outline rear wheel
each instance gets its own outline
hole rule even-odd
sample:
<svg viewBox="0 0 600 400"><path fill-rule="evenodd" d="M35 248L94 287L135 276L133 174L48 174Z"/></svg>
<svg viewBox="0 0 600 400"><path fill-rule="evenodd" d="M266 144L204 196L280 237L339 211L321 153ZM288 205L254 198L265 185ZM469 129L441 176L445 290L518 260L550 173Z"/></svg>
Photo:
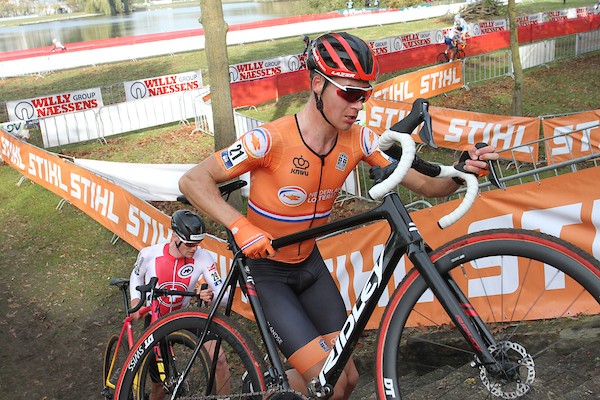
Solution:
<svg viewBox="0 0 600 400"><path fill-rule="evenodd" d="M419 274L413 270L406 276L390 300L380 326L376 355L376 390L380 399L415 399L449 397L469 393L470 398L505 398L549 399L566 394L588 381L593 382L600 373L600 264L595 258L562 240L536 232L510 229L498 229L464 236L438 249L430 255L440 273L447 274L467 297L473 309L469 311L472 321L481 318L491 336L488 340L488 349L503 366L501 373L491 375L479 362L471 348L454 326Z"/></svg>
<svg viewBox="0 0 600 400"><path fill-rule="evenodd" d="M113 393L118 380L118 378L125 363L129 350L125 339L123 339L118 347L119 336L115 334L110 337L105 350L103 364L103 388L102 395L108 399L112 399ZM128 398L134 398L131 394Z"/></svg>
<svg viewBox="0 0 600 400"><path fill-rule="evenodd" d="M210 331L209 351L201 352L192 364L190 371L181 385L177 397L212 398L216 396L250 398L261 398L257 395L252 396L252 392L260 392L266 389L262 371L266 370L262 359L255 357L259 354L253 341L228 317L214 316ZM128 356L126 362L127 367L120 376L114 399L127 399L127 393L133 390L138 372L142 372L147 363L146 359L154 356L154 347L173 335L191 335L197 338L201 336L205 327L207 315L205 311L187 309L182 311L171 313L160 319L146 329ZM177 344L175 354L177 371L173 371L172 365L168 365L168 370L171 374L162 387L170 397L177 381L188 364L192 352L186 344L181 345ZM145 378L145 384L147 388L149 379L148 374L143 374ZM219 350L217 356L213 357L216 346Z"/></svg>

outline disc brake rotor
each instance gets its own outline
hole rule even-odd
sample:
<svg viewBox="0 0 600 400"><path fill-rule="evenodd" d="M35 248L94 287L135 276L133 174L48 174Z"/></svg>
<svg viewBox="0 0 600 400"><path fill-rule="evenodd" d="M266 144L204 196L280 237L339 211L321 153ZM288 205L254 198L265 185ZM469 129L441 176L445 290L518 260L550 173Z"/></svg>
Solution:
<svg viewBox="0 0 600 400"><path fill-rule="evenodd" d="M480 378L482 382L492 395L505 399L515 399L524 395L530 390L531 386L535 379L535 367L533 359L527 352L525 348L519 344L508 341L503 341L489 347L489 350L492 355L502 366L502 371L497 375L491 375L485 368L485 366L480 366Z"/></svg>

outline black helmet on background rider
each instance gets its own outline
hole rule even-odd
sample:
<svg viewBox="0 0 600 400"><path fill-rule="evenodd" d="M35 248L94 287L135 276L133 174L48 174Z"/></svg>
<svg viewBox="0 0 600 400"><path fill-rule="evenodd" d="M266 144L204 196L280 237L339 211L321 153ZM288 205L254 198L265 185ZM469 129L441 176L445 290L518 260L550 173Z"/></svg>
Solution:
<svg viewBox="0 0 600 400"><path fill-rule="evenodd" d="M205 232L206 231L204 223L198 214L188 210L178 210L173 213L171 220L171 226L174 234L181 239L182 242L190 244L193 243L198 243L204 239L206 235Z"/></svg>
<svg viewBox="0 0 600 400"><path fill-rule="evenodd" d="M345 32L325 34L315 39L308 56L307 67L310 71L317 70L328 76L335 76L355 79L365 81L375 80L378 74L378 64L371 48L366 42L359 38Z"/></svg>

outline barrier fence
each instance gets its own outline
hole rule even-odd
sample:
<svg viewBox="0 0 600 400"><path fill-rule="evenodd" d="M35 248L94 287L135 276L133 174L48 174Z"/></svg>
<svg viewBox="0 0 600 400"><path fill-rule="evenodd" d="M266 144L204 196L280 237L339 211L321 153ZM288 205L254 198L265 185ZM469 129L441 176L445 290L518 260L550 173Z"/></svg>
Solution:
<svg viewBox="0 0 600 400"><path fill-rule="evenodd" d="M209 133L211 124L211 113L208 108L197 104L209 91L208 87L200 87L195 90L162 95L154 98L127 102L127 93L122 83L99 89L102 94L102 104L96 109L59 115L43 118L30 122L19 121L1 124L8 131L25 130L24 136L29 136L34 144L47 148L77 142L97 139L102 141L108 136L174 122L186 123L193 118L195 131ZM529 68L561 59L575 57L585 53L600 49L600 29L520 45L520 52L524 68ZM472 47L467 47L468 54L471 50L474 54L463 61L464 78L463 84L467 89L470 84L500 77L512 75L512 65L509 51L505 49L491 53L482 53L483 46L481 41L474 41L483 37L473 38ZM403 48L407 60L413 57L409 54L422 55L417 58L422 66L424 58L423 54L434 50L438 44L410 49ZM276 79L296 81L296 85L306 84L308 79L300 79L300 71L282 74ZM234 83L232 87L240 86L240 90L247 91L254 84L263 80ZM8 121L7 106L0 108L0 121ZM553 26L561 23L543 23L551 31L564 31ZM485 40L496 41L503 36L495 32ZM584 18L578 18L584 22L570 21L576 27L584 23L591 24ZM381 41L386 46L396 45L389 38ZM542 35L529 32L524 35L529 38ZM247 92L256 94L263 91L254 89ZM383 57L382 66L388 63ZM292 93L303 88L293 88ZM405 47L406 43L402 42L400 46ZM527 29L531 27L526 26L519 29Z"/></svg>

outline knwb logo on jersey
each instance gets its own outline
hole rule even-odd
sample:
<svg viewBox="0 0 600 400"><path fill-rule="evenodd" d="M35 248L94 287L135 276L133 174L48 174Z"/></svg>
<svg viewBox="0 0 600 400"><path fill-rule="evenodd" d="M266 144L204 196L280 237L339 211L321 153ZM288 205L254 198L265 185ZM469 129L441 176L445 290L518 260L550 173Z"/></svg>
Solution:
<svg viewBox="0 0 600 400"><path fill-rule="evenodd" d="M298 157L293 158L293 167L290 172L297 175L307 176L309 175L308 171L305 171L309 168L310 164L309 161L304 158L302 156Z"/></svg>
<svg viewBox="0 0 600 400"><path fill-rule="evenodd" d="M257 128L245 134L242 139L242 142L247 154L254 158L261 158L265 156L270 151L272 144L272 139L270 134L266 129Z"/></svg>
<svg viewBox="0 0 600 400"><path fill-rule="evenodd" d="M307 193L303 188L296 186L286 186L278 190L278 197L281 202L287 206L295 207L304 203L307 198Z"/></svg>

